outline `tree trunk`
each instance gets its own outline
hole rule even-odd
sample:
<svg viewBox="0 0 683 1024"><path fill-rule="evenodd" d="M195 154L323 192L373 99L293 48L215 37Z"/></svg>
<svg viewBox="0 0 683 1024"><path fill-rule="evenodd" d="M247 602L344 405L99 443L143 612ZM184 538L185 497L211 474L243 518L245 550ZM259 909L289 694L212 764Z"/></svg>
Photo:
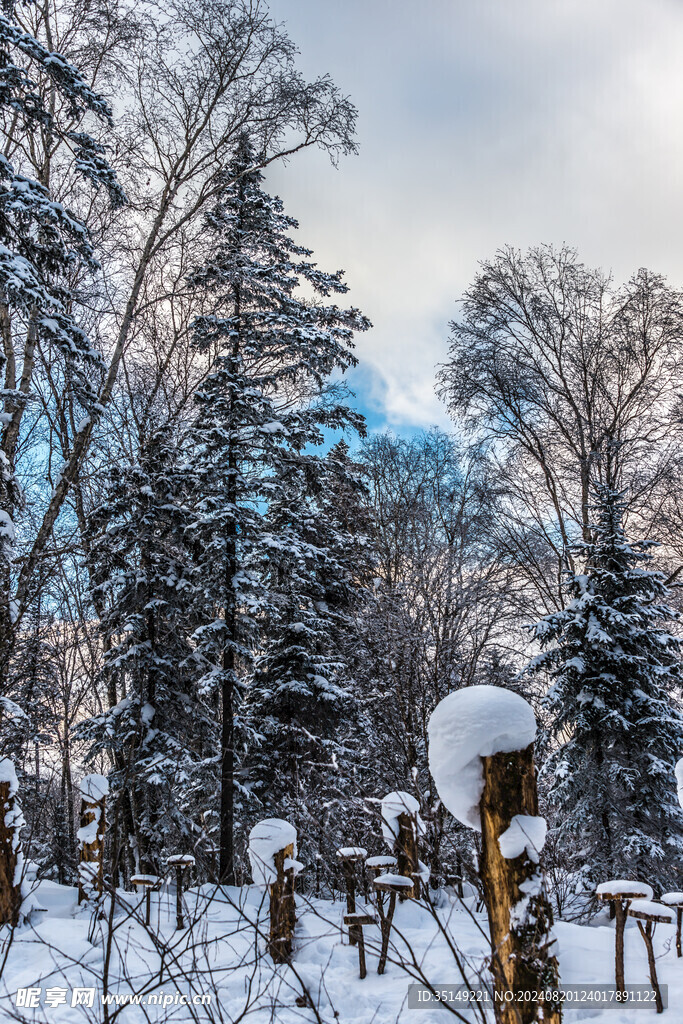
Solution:
<svg viewBox="0 0 683 1024"><path fill-rule="evenodd" d="M18 831L21 823L21 812L15 795L11 795L10 781L0 782L0 924L17 925L21 903L21 879L17 877L17 869L19 849Z"/></svg>
<svg viewBox="0 0 683 1024"><path fill-rule="evenodd" d="M81 805L81 815L80 822L81 830L87 829L94 821L97 825L92 841L85 839L80 839L79 890L78 897L79 904L88 899L98 899L103 894L103 858L104 836L106 824L105 811L106 798L102 797L99 801L92 801L83 797Z"/></svg>
<svg viewBox="0 0 683 1024"><path fill-rule="evenodd" d="M503 993L545 990L558 987L558 960L550 953L552 913L540 867L529 858L526 851L511 860L503 857L497 838L510 826L512 818L519 814L535 816L539 813L532 744L523 751L497 754L483 759L484 789L480 804L482 831L482 851L480 871L488 914L492 948L491 968L494 979L494 1011L497 1024L529 1024L540 1021L546 1024L555 1024L562 1018L559 1005L532 1002L507 1002L501 998Z"/></svg>

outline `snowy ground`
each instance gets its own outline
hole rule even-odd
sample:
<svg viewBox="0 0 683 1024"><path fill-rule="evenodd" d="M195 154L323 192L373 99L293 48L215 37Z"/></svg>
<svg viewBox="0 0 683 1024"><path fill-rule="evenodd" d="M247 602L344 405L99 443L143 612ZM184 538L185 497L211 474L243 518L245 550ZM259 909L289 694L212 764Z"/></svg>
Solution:
<svg viewBox="0 0 683 1024"><path fill-rule="evenodd" d="M343 904L299 898L295 954L292 966L274 969L255 930L267 929L267 910L257 887L219 890L209 886L189 891L185 902L190 927L176 932L174 893L164 891L154 899L150 929L144 927L137 896L121 892L115 917L107 979L106 961L107 927L76 906L75 890L44 881L36 893L46 912L32 914L32 925L16 931L9 951L0 954L4 967L0 993L0 1020L79 1022L106 1021L102 991L112 994L108 1020L130 1023L141 1021L247 1021L253 1024L299 1024L314 1020L344 1024L382 1024L393 1021L417 1023L457 1019L442 1008L415 1010L407 1008L407 987L412 980L398 961L414 962L437 986L458 984L461 979L446 940L429 911L413 901L398 905L395 918L397 932L386 975L376 975L378 928L365 928L369 949L367 979L359 980L357 953L342 934ZM561 922L556 925L563 983L612 983L614 928L604 920L590 927ZM471 968L480 967L486 951L484 915L470 915L458 901L446 902L438 916ZM683 1015L683 960L676 959L672 930L660 925L655 938L660 981L669 986L669 1007L662 1020L679 1021ZM583 1009L564 1013L568 1024L590 1020L596 1024L625 1024L655 1018L654 1008L597 1010ZM645 984L648 980L644 946L638 930L630 923L626 936L626 981ZM179 993L187 997L210 994L210 1005L183 1005L168 1002ZM114 998L142 992L148 1005L117 1006ZM319 1016L301 1002L305 987L317 1003ZM87 1005L90 995L78 996L84 1003L72 1006L77 987L95 995L92 1007ZM23 993L17 1006L17 990L39 989L40 995ZM161 954L166 961L160 981Z"/></svg>

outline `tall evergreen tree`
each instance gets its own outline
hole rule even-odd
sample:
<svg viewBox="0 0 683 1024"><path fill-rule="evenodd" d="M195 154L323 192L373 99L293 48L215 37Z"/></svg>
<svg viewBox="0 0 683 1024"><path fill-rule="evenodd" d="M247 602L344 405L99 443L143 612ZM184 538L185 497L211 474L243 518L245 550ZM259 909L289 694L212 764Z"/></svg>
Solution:
<svg viewBox="0 0 683 1024"><path fill-rule="evenodd" d="M110 781L121 812L120 832L124 848L132 853L130 869L158 872L166 847L191 834L193 842L201 831L189 792L206 756L214 756L215 731L211 724L214 712L197 694L191 637L195 623L196 567L186 531L191 515L184 502L185 475L178 461L177 438L160 428L143 441L138 463L113 468L105 498L90 517L93 532L90 557L104 650L103 679L110 694L110 706L103 714L80 725L79 735L90 740L89 758L106 751L113 765Z"/></svg>
<svg viewBox="0 0 683 1024"><path fill-rule="evenodd" d="M549 785L548 798L557 815L559 839L573 851L573 863L593 883L612 877L636 877L657 885L671 883L673 865L683 850L683 817L676 798L673 768L683 746L683 719L672 699L672 688L680 680L679 642L668 630L676 615L666 604L667 588L661 574L651 569L651 542L628 543L622 523L625 507L622 494L602 486L595 493L596 524L592 528L592 541L576 545L576 558L583 560L584 571L569 574L566 585L570 600L565 610L546 616L535 628L535 636L545 651L531 663L532 672L548 672L552 684L547 695L549 756L543 769Z"/></svg>
<svg viewBox="0 0 683 1024"><path fill-rule="evenodd" d="M356 616L360 613L370 580L371 552L368 535L362 531L364 514L360 499L361 483L348 456L348 447L343 440L324 458L306 454L287 466L277 497L269 506L266 522L278 544L270 548L266 569L269 612L249 694L249 709L259 736L249 760L259 801L258 815L289 817L308 846L328 860L335 855L333 845L348 845L348 838L328 828L321 834L320 823L345 794L354 755L347 745L358 717L353 671L359 654Z"/></svg>
<svg viewBox="0 0 683 1024"><path fill-rule="evenodd" d="M297 223L283 212L282 202L264 193L257 156L244 136L226 173L224 188L206 223L209 253L203 267L192 276L190 283L215 297L215 310L194 322L195 344L213 355L212 369L198 397L198 412L193 434L196 505L195 535L201 554L199 563L207 624L196 633L196 656L202 667L202 687L220 694L222 721L221 751L220 874L226 883L234 879L234 790L236 781L235 734L240 667L250 662L259 618L266 612L267 596L258 574L269 549L279 546L264 518L264 512L281 494L290 456L322 441L322 427L362 427L362 418L347 408L344 389L329 378L356 363L351 350L353 332L370 326L358 310L325 304L323 300L348 291L340 272L326 275L310 261L311 252L289 238ZM299 288L305 285L314 298L305 298Z"/></svg>

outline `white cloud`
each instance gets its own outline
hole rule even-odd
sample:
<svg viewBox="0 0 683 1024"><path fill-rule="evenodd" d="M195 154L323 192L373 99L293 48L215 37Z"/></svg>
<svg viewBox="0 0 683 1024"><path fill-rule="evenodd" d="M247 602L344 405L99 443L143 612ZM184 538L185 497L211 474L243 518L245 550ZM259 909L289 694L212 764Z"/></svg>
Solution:
<svg viewBox="0 0 683 1024"><path fill-rule="evenodd" d="M478 262L506 243L523 247L540 242L571 243L588 263L611 267L622 278L643 264L683 281L682 219L683 95L680 55L683 50L683 5L676 0L499 0L429 0L419 5L398 0L271 0L274 15L287 21L307 75L328 71L359 107L360 157L345 159L335 171L321 154L307 153L269 176L302 226L301 240L313 247L322 267L345 267L353 301L373 319L374 330L359 340L358 353L376 384L374 393L389 422L422 425L445 421L443 410L433 395L434 366L446 357L447 321L457 314L455 300L471 280Z"/></svg>

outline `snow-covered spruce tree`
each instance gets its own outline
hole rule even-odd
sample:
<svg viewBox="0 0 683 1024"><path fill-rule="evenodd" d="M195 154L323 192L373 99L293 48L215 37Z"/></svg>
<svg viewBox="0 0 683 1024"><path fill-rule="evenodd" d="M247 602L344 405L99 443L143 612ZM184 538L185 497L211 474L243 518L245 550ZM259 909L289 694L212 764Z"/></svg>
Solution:
<svg viewBox="0 0 683 1024"><path fill-rule="evenodd" d="M3 693L13 647L15 614L25 609L11 609L9 560L15 539L15 515L21 504L21 489L15 473L22 415L30 396L33 367L39 345L52 345L68 361L70 379L84 405L92 398L87 369L100 361L73 315L74 298L73 279L79 269L90 272L98 266L87 231L79 219L51 196L49 179L37 180L22 173L14 157L21 161L21 152L49 138L51 147L62 146L74 170L96 187L104 186L117 205L124 199L99 144L82 128L85 117L92 114L100 123L110 124L111 113L105 101L93 92L76 68L22 29L16 21L11 0L0 13L0 120L7 143L0 161L0 371L4 376L2 426L0 445L0 684ZM12 163L5 154L13 150Z"/></svg>
<svg viewBox="0 0 683 1024"><path fill-rule="evenodd" d="M198 697L190 655L197 589L195 562L185 534L191 517L184 501L185 472L179 462L178 439L161 427L144 441L137 463L112 469L105 498L90 516L92 535L90 554L95 604L99 608L103 650L103 684L110 693L109 709L79 726L78 735L89 740L89 760L106 751L114 767L109 779L119 815L119 837L130 858L120 866L136 871L159 872L164 853L177 851L178 844L194 846L201 835L200 814L188 795L205 758L215 754L215 710Z"/></svg>
<svg viewBox="0 0 683 1024"><path fill-rule="evenodd" d="M628 542L622 524L625 505L621 494L603 485L595 490L593 540L576 546L575 557L583 562L583 571L569 574L566 586L570 599L566 608L539 621L534 634L545 651L532 662L531 671L548 673L551 685L545 701L549 719L546 737L550 752L543 768L549 804L554 811L559 842L570 852L572 865L592 884L614 877L632 877L669 888L683 851L683 816L676 800L673 767L683 744L683 718L672 701L671 690L680 677L679 642L668 630L676 614L666 605L667 589L661 574L651 569L651 542Z"/></svg>
<svg viewBox="0 0 683 1024"><path fill-rule="evenodd" d="M309 445L322 443L322 427L362 429L362 418L347 408L344 388L330 381L331 375L354 364L352 333L370 326L358 310L324 304L324 298L347 291L341 272L326 275L309 260L311 253L288 237L297 222L284 214L281 201L264 193L256 154L244 135L225 174L225 185L206 221L208 249L205 263L191 278L192 285L215 297L215 309L194 322L195 344L214 356L211 371L197 398L198 409L192 437L196 516L194 525L206 623L195 635L203 691L220 693L222 728L220 747L220 876L227 883L234 878L234 791L236 783L235 735L240 667L249 663L257 632L257 620L267 613L268 600L260 575L269 548L277 549L278 541L264 520L264 510L281 495L289 460ZM316 298L307 300L298 289L305 284Z"/></svg>
<svg viewBox="0 0 683 1024"><path fill-rule="evenodd" d="M370 539L363 531L363 511L359 498L362 485L348 454L348 446L341 440L324 459L314 455L294 455L280 467L282 477L265 519L273 540L268 549L265 576L269 610L264 623L263 637L248 695L248 710L258 740L247 758L260 817L281 815L295 824L302 842L326 863L335 864L335 849L359 838L347 820L353 780L356 743L351 742L358 717L353 670L359 654L356 621L369 586L372 565ZM345 821L336 821L343 804Z"/></svg>

